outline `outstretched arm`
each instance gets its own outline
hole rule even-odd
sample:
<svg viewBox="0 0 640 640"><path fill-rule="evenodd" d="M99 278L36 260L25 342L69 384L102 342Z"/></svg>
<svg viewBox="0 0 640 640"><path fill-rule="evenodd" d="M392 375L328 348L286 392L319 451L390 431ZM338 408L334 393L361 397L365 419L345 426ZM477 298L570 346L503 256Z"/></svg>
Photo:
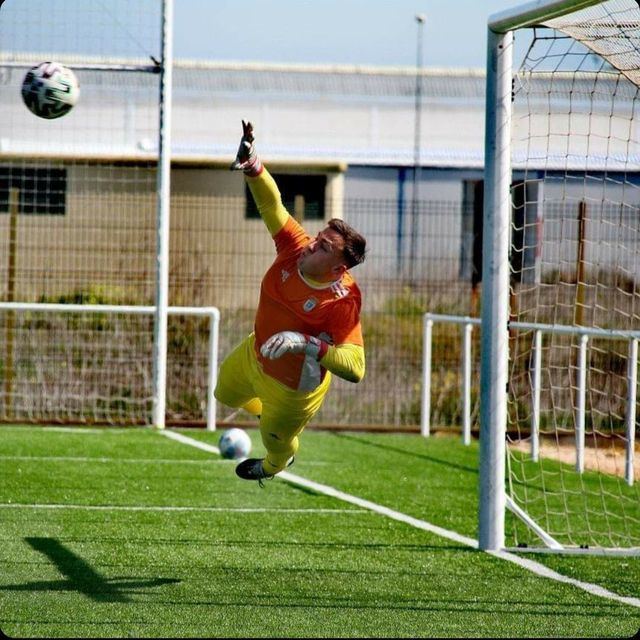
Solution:
<svg viewBox="0 0 640 640"><path fill-rule="evenodd" d="M259 212L271 235L275 236L285 225L290 215L283 206L280 193L276 184L272 177L263 165L255 149L252 123L242 120L243 132L236 158L229 169L234 170L242 170L246 177L247 182Z"/></svg>

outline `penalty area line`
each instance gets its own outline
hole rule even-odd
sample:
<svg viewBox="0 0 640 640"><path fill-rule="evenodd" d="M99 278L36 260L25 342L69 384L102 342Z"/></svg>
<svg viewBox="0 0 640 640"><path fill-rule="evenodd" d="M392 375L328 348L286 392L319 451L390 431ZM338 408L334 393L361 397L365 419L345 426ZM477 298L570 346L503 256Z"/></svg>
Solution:
<svg viewBox="0 0 640 640"><path fill-rule="evenodd" d="M278 475L282 480L290 484L313 490L324 495L352 504L455 542L479 550L478 541L471 538L373 502L341 491L333 487L312 481L287 471L282 471ZM502 550L500 551L486 551L492 556L515 564L539 576L574 586L592 595L619 602L626 605L640 608L640 598L622 596L610 591L599 585L578 580L561 574L538 562ZM177 433L163 431L157 432L176 441L219 455L219 449Z"/></svg>
<svg viewBox="0 0 640 640"><path fill-rule="evenodd" d="M171 439L207 452L216 454L217 455L221 455L219 448L188 437L176 432L168 431L166 429L158 432L159 434Z"/></svg>

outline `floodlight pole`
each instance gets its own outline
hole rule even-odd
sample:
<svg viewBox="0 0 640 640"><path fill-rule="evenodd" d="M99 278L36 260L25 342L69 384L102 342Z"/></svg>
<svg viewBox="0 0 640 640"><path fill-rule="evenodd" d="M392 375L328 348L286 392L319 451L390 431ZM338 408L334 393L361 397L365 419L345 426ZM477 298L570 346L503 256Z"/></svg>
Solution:
<svg viewBox="0 0 640 640"><path fill-rule="evenodd" d="M412 208L409 261L409 283L414 285L414 272L417 249L418 221L418 209L419 187L421 165L420 152L421 130L422 92L423 35L423 29L426 18L423 14L414 16L418 26L416 60L416 76L414 118L414 165L412 191Z"/></svg>
<svg viewBox="0 0 640 640"><path fill-rule="evenodd" d="M169 256L170 201L171 141L172 89L173 53L173 0L162 0L162 33L159 108L159 138L157 184L157 232L156 255L156 299L154 319L153 364L153 411L152 422L155 427L163 429L165 425L166 395L167 327L168 303Z"/></svg>

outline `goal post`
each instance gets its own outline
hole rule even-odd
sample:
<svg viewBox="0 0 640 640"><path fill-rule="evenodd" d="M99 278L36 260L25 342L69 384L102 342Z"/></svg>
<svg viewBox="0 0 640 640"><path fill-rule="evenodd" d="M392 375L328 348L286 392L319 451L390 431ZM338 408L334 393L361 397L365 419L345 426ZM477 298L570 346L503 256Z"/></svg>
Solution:
<svg viewBox="0 0 640 640"><path fill-rule="evenodd" d="M510 160L512 35L510 31L498 34L489 28L488 36L485 141L486 164L485 169L483 257L483 273L485 277L482 292L482 324L480 386L480 477L479 500L479 547L485 550L501 549L504 545L504 519L505 499L504 486L505 440L504 436L507 416L506 392L508 353L508 260L510 217L510 186L511 164Z"/></svg>
<svg viewBox="0 0 640 640"><path fill-rule="evenodd" d="M159 89L157 200L156 281L156 301L154 317L154 334L153 377L154 383L153 424L158 428L165 428L167 368L167 321L169 302L169 250L170 216L171 135L173 56L173 0L162 0L161 21L161 65Z"/></svg>
<svg viewBox="0 0 640 640"><path fill-rule="evenodd" d="M636 132L640 53L640 9L635 0L537 0L489 17L487 53L480 417L479 547L486 550L546 545L550 549L640 549L640 497L632 476L636 420L637 344L602 338L607 331L632 334L639 327L640 277L640 144ZM514 64L514 40L524 36L528 48L521 63ZM605 457L623 460L617 469L604 468ZM559 455L569 445L576 463L570 464ZM522 327L566 327L546 334ZM595 463L585 469L585 439ZM538 448L539 440L554 445L553 456Z"/></svg>

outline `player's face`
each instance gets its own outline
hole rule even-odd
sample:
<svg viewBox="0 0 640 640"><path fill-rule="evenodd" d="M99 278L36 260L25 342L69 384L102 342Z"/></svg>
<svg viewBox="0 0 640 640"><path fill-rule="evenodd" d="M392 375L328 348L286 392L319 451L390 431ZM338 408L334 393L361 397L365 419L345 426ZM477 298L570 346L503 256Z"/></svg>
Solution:
<svg viewBox="0 0 640 640"><path fill-rule="evenodd" d="M303 275L322 281L336 280L346 269L343 252L344 246L344 239L337 231L327 226L312 240L303 251L298 261L298 266Z"/></svg>

